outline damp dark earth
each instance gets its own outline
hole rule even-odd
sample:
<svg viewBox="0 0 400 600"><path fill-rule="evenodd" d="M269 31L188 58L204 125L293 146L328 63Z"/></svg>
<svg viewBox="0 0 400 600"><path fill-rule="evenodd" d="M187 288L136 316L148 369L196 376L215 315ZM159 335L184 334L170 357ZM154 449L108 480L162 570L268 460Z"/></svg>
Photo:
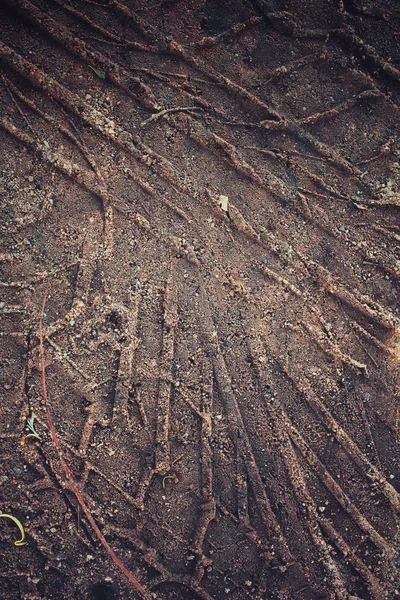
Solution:
<svg viewBox="0 0 400 600"><path fill-rule="evenodd" d="M1 0L0 39L0 355L1 359L0 424L0 590L5 600L382 600L400 596L400 409L399 386L400 336L399 292L400 190L400 4L393 0Z"/></svg>

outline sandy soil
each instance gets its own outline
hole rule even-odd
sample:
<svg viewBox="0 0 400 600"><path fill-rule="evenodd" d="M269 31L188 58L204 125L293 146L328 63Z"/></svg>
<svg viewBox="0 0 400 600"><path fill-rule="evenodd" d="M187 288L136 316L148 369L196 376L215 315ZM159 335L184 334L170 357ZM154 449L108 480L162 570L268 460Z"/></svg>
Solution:
<svg viewBox="0 0 400 600"><path fill-rule="evenodd" d="M19 528L8 518L0 519L0 586L3 599L100 599L221 600L395 599L399 593L400 440L399 417L399 194L400 8L396 0L146 0L9 0L1 2L0 84L1 230L1 442L0 509L22 523L28 544L15 547ZM33 416L35 433L25 427Z"/></svg>

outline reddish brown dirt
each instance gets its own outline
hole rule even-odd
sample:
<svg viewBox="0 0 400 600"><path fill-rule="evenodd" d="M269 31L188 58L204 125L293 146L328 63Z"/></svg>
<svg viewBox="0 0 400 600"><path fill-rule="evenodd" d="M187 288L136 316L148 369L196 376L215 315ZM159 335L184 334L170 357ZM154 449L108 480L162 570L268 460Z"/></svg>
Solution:
<svg viewBox="0 0 400 600"><path fill-rule="evenodd" d="M25 527L27 544L16 548L17 528L9 519L0 519L0 590L5 599L259 599L394 599L399 592L399 356L399 193L400 10L396 0L231 0L227 1L9 0L1 4L1 284L1 510L18 518ZM40 439L24 438L27 420L33 414ZM42 336L44 356L40 352L40 308L46 295Z"/></svg>

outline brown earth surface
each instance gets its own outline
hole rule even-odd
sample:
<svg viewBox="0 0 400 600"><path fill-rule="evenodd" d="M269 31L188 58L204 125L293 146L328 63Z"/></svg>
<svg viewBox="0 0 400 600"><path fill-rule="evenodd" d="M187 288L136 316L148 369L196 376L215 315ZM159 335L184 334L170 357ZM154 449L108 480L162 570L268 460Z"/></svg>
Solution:
<svg viewBox="0 0 400 600"><path fill-rule="evenodd" d="M1 5L0 82L1 144L1 442L0 509L24 525L27 545L15 546L19 528L8 517L0 519L0 594L3 599L104 599L227 600L394 599L399 595L400 430L399 423L399 200L400 4L395 0L142 0L2 0ZM33 415L37 435L25 427Z"/></svg>

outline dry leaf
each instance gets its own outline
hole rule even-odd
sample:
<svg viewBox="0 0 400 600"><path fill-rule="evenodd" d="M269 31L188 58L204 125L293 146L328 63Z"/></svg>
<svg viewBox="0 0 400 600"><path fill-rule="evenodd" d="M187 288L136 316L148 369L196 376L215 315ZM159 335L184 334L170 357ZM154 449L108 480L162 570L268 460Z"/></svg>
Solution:
<svg viewBox="0 0 400 600"><path fill-rule="evenodd" d="M106 74L105 72L90 65L88 65L89 67L99 78L104 79L106 78Z"/></svg>

